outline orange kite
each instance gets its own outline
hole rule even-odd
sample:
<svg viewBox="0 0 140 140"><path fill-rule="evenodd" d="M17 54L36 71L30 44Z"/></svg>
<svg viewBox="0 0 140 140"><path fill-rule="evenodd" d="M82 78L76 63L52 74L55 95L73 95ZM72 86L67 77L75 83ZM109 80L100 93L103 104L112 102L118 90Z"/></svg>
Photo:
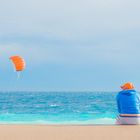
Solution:
<svg viewBox="0 0 140 140"><path fill-rule="evenodd" d="M23 71L25 68L25 62L23 58L19 56L12 56L9 58L13 63L16 71Z"/></svg>

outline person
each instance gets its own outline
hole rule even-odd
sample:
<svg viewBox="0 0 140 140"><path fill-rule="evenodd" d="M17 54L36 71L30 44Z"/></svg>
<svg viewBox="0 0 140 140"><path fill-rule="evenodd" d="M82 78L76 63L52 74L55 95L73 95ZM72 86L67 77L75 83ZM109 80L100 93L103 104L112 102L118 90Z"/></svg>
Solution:
<svg viewBox="0 0 140 140"><path fill-rule="evenodd" d="M126 83L122 86L121 87L122 91L119 92L116 98L117 102L118 110L119 114L117 118L116 119L116 124L140 124L140 97L139 93L135 90L133 84L131 82L127 82L129 83Z"/></svg>

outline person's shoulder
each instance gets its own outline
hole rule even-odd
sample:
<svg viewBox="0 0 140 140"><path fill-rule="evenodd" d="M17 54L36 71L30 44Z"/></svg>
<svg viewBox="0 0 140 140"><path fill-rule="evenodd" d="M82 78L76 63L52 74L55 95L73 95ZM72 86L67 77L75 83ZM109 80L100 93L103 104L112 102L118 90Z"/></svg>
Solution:
<svg viewBox="0 0 140 140"><path fill-rule="evenodd" d="M130 90L128 90L128 92L133 93L139 93L134 89Z"/></svg>
<svg viewBox="0 0 140 140"><path fill-rule="evenodd" d="M123 91L119 91L118 94L119 95L120 95L126 92L127 91L121 90Z"/></svg>
<svg viewBox="0 0 140 140"><path fill-rule="evenodd" d="M119 91L116 97L117 98L119 98L121 95L123 91Z"/></svg>
<svg viewBox="0 0 140 140"><path fill-rule="evenodd" d="M119 96L124 95L130 94L136 92L135 90L123 90L119 92L118 95L121 95Z"/></svg>

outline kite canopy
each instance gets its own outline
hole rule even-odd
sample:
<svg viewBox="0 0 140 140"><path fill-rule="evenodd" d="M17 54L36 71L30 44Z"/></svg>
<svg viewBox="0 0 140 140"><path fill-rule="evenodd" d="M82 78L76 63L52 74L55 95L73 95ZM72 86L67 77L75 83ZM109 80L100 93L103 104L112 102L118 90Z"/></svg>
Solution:
<svg viewBox="0 0 140 140"><path fill-rule="evenodd" d="M13 63L16 71L23 71L25 68L25 62L23 58L19 56L12 56L9 58Z"/></svg>

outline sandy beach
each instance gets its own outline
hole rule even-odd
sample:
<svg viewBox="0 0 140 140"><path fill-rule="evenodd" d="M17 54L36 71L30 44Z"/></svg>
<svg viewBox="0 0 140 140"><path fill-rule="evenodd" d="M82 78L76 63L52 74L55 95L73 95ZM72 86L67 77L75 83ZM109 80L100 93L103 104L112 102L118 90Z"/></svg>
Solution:
<svg viewBox="0 0 140 140"><path fill-rule="evenodd" d="M63 126L57 125L53 126L41 125L0 125L0 140L139 140L140 138L140 126L132 125L134 126L97 126L69 126L61 125Z"/></svg>

